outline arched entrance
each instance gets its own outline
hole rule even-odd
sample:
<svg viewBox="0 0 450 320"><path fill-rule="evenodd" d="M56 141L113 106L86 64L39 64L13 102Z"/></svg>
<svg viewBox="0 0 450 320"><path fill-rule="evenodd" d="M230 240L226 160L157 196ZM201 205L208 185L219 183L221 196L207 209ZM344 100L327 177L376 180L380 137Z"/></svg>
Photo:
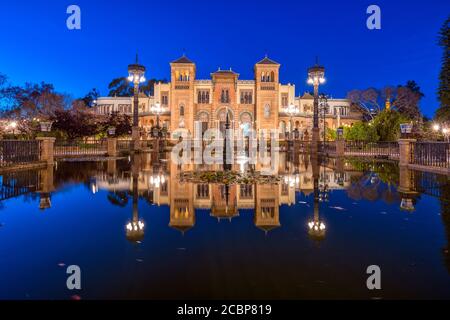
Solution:
<svg viewBox="0 0 450 320"><path fill-rule="evenodd" d="M208 130L209 120L209 114L205 111L200 111L197 115L197 122L198 120L201 124L201 128L202 136Z"/></svg>
<svg viewBox="0 0 450 320"><path fill-rule="evenodd" d="M223 134L225 134L225 127L227 119L227 114L230 124L230 129L233 128L233 122L234 118L232 110L228 108L220 108L217 113L218 127L222 133Z"/></svg>
<svg viewBox="0 0 450 320"><path fill-rule="evenodd" d="M251 128L252 130L252 125L253 119L252 114L249 112L242 112L240 115L240 128L242 129L242 133L244 137L245 137L249 136L250 132Z"/></svg>

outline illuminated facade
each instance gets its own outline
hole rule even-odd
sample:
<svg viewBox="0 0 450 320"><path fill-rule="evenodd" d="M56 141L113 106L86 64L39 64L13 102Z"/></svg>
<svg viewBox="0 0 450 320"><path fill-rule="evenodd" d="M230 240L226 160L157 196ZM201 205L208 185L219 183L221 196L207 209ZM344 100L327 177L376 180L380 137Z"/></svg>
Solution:
<svg viewBox="0 0 450 320"><path fill-rule="evenodd" d="M154 96L149 97L142 93L139 98L139 124L147 133L156 123L156 115L151 112L152 106L159 105L164 109L160 117L161 125L172 131L179 128L184 128L192 133L194 129L194 121L200 121L203 132L209 128L224 128L227 112L233 128L273 129L278 127L282 135L296 128L303 139L310 139L313 123L313 95L306 93L299 97L295 95L295 84L281 84L279 80L280 64L266 57L254 65L254 80L239 80L239 74L231 70L221 70L211 73L211 79L201 80L196 78L196 64L184 56L170 63L171 75L170 83L155 83ZM325 112L320 118L321 131L324 126L334 129L341 126L350 126L355 122L362 119L362 114L345 99L329 99ZM96 113L101 114L108 114L116 112L132 115L133 105L131 97L102 97L97 100ZM286 111L289 105L295 105L299 112L291 117Z"/></svg>

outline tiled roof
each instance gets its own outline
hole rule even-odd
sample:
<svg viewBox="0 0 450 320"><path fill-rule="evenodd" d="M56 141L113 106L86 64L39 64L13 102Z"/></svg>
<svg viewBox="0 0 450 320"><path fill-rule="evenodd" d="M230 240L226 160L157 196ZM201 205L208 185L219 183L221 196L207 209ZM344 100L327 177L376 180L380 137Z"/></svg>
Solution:
<svg viewBox="0 0 450 320"><path fill-rule="evenodd" d="M193 62L188 58L184 55L183 56L176 60L171 63L179 63L192 64Z"/></svg>
<svg viewBox="0 0 450 320"><path fill-rule="evenodd" d="M265 58L255 64L267 64L278 65L280 64L270 59L266 56Z"/></svg>

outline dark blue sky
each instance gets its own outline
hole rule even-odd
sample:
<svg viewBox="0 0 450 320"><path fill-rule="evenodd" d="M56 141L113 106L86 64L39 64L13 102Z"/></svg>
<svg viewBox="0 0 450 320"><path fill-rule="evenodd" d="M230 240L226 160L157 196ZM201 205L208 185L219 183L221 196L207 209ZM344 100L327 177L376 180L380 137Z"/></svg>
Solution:
<svg viewBox="0 0 450 320"><path fill-rule="evenodd" d="M169 62L185 53L197 63L197 78L209 78L209 73L220 67L233 69L241 74L241 79L253 79L253 65L267 53L269 57L281 63L281 82L297 84L297 93L309 90L305 81L307 67L313 63L317 54L327 69L327 83L323 90L337 97L344 97L350 89L402 84L411 79L416 80L427 97L421 102L425 115L432 116L438 104L436 94L442 51L437 45L437 32L450 12L450 2L446 0L412 1L400 0L348 1L325 0L303 1L237 1L233 0L221 1L178 1L58 0L22 1L3 1L0 5L0 72L5 73L13 83L46 81L54 84L57 90L80 97L96 86L103 95L107 95L107 85L112 78L127 74L127 65L133 61L137 49L148 70L147 78L169 78ZM80 5L82 12L82 31L69 31L66 27L66 7L72 4ZM369 31L366 27L366 8L371 4L380 5L382 12L382 30Z"/></svg>

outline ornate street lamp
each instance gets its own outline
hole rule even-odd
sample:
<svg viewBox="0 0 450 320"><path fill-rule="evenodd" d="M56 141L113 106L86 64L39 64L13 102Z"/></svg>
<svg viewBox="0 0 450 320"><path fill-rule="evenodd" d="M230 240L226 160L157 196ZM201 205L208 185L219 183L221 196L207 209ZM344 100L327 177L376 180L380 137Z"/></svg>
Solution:
<svg viewBox="0 0 450 320"><path fill-rule="evenodd" d="M326 113L328 105L328 99L326 95L325 94L321 94L319 98L319 101L320 111L322 115L323 127L323 141L327 140L326 139Z"/></svg>
<svg viewBox="0 0 450 320"><path fill-rule="evenodd" d="M436 124L433 125L433 130L436 132L438 132L440 128L440 125L436 123Z"/></svg>
<svg viewBox="0 0 450 320"><path fill-rule="evenodd" d="M444 128L443 127L442 132L447 142L449 142L449 134L450 132L448 128Z"/></svg>
<svg viewBox="0 0 450 320"><path fill-rule="evenodd" d="M51 121L40 121L40 126L41 132L50 132L52 127L53 122Z"/></svg>
<svg viewBox="0 0 450 320"><path fill-rule="evenodd" d="M146 81L145 74L146 68L138 63L138 57L136 54L136 63L128 66L128 73L129 71L128 81L134 85L134 100L133 117L132 138L134 142L134 148L136 151L138 144L139 139L140 141L139 120L139 84Z"/></svg>
<svg viewBox="0 0 450 320"><path fill-rule="evenodd" d="M285 111L290 117L290 131L291 135L293 131L293 116L297 115L299 112L299 108L293 104L290 104L285 110Z"/></svg>
<svg viewBox="0 0 450 320"><path fill-rule="evenodd" d="M313 146L317 152L317 143L319 140L319 85L325 83L325 67L321 66L316 61L316 65L308 69L308 77L307 84L314 86L314 98L313 129L312 136L313 142Z"/></svg>
<svg viewBox="0 0 450 320"><path fill-rule="evenodd" d="M164 184L166 180L166 178L164 174L158 174L150 176L150 185L154 187L155 188L159 188L161 184Z"/></svg>
<svg viewBox="0 0 450 320"><path fill-rule="evenodd" d="M15 129L16 129L18 125L16 121L12 121L9 125L9 126L12 130L13 135L15 135Z"/></svg>
<svg viewBox="0 0 450 320"><path fill-rule="evenodd" d="M108 135L112 137L115 136L116 132L116 128L112 126L108 128Z"/></svg>
<svg viewBox="0 0 450 320"><path fill-rule="evenodd" d="M300 180L298 174L290 174L285 176L284 177L284 183L288 185L290 187L297 187L299 183Z"/></svg>

